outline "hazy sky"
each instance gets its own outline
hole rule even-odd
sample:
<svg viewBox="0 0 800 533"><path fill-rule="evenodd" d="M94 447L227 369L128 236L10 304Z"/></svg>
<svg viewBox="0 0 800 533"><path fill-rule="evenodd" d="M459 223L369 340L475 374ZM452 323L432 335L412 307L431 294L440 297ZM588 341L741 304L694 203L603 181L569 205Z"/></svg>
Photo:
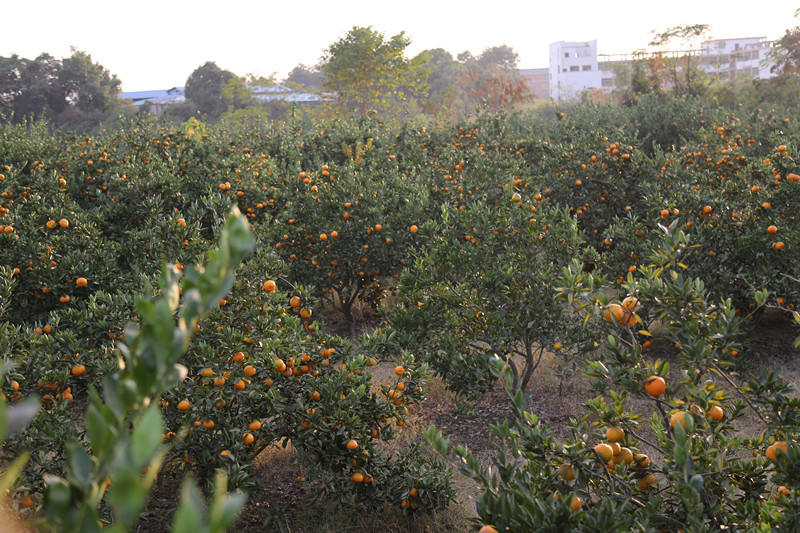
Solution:
<svg viewBox="0 0 800 533"><path fill-rule="evenodd" d="M441 47L455 55L466 49L476 54L493 45L507 44L519 53L521 68L547 67L548 44L557 40L598 40L599 53L625 53L648 44L652 31L679 24L710 23L712 38L760 36L776 39L797 22L792 15L800 0L629 0L625 2L605 2L597 0L494 0L474 1L402 0L255 1L89 0L0 0L0 57L14 53L31 59L43 51L60 58L69 55L71 45L88 53L121 79L124 91L159 89L183 85L190 72L209 59L239 75L250 73L283 77L298 63L316 64L325 49L355 25L371 26L389 36L404 30L413 43L408 50L412 55L424 49Z"/></svg>

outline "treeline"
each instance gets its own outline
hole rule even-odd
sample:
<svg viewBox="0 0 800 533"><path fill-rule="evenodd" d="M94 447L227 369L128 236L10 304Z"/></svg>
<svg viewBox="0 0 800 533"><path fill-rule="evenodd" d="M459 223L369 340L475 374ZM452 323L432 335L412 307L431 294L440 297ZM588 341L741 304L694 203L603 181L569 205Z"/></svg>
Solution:
<svg viewBox="0 0 800 533"><path fill-rule="evenodd" d="M117 97L120 90L120 80L99 63L94 62L89 54L74 49L70 57L58 59L44 53L33 59L22 58L16 55L0 58L0 121L19 123L26 120L48 117L56 126L78 129L94 126L117 115L123 108Z"/></svg>
<svg viewBox="0 0 800 533"><path fill-rule="evenodd" d="M306 125L316 120L374 113L388 122L420 118L428 122L450 124L480 108L519 108L548 98L548 94L533 94L518 70L518 54L508 45L489 47L476 57L466 50L455 57L443 48L429 49L409 58L407 51L411 41L404 32L388 37L370 27L355 27L324 50L317 66L297 65L285 79L236 74L209 61L195 69L185 82L186 102L167 106L160 117L167 123L187 123L196 130L197 122L237 121L252 122L294 120ZM120 80L86 53L74 50L70 57L59 60L45 53L34 59L0 56L0 122L19 122L46 117L54 126L77 130L96 129L101 124L112 126L121 116L149 111L146 105L136 108L119 98ZM705 73L691 56L673 58L650 56L615 68L616 89L612 92L587 90L582 98L632 105L643 95L712 97L728 107L770 104L793 108L800 99L800 26L793 27L776 42L772 55L776 77L764 80L747 77L720 81ZM677 26L657 35L651 45L660 46L674 41L698 38L708 30L708 25ZM318 96L294 101L279 97L265 98L263 93L280 85L295 93L310 93Z"/></svg>

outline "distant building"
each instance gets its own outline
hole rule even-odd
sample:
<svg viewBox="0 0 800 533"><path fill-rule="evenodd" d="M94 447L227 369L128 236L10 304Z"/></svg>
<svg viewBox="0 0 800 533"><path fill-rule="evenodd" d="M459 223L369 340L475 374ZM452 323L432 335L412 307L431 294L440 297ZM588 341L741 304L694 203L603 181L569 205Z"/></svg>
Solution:
<svg viewBox="0 0 800 533"><path fill-rule="evenodd" d="M546 87L548 96L555 100L571 100L588 90L611 91L617 87L617 74L629 69L633 61L655 57L694 57L698 59L700 68L717 79L728 80L741 76L763 79L773 77L772 64L769 54L773 44L764 37L710 40L703 43L699 49L646 53L609 55L598 53L596 40L577 42L560 41L550 44L550 62ZM526 80L536 96L541 97L543 87L542 72L546 69L523 69L519 72Z"/></svg>
<svg viewBox="0 0 800 533"><path fill-rule="evenodd" d="M550 97L549 82L549 68L537 68L535 69L520 69L519 72L533 95L535 99L546 99Z"/></svg>
<svg viewBox="0 0 800 533"><path fill-rule="evenodd" d="M726 39L710 40L701 44L701 51L702 69L720 79L732 79L738 75L745 74L757 79L764 79L776 76L771 70L773 64L768 56L772 48L772 43L764 37L752 37L750 38Z"/></svg>
<svg viewBox="0 0 800 533"><path fill-rule="evenodd" d="M598 67L597 40L582 42L575 42L559 41L550 45L549 85L550 97L556 100L566 100L574 98L587 89L600 87L600 74Z"/></svg>
<svg viewBox="0 0 800 533"><path fill-rule="evenodd" d="M157 90L119 93L118 98L124 100L131 100L135 107L142 106L147 104L151 113L160 115L166 106L177 103L181 103L185 101L185 94L184 87L173 87L166 90Z"/></svg>
<svg viewBox="0 0 800 533"><path fill-rule="evenodd" d="M166 90L157 90L119 93L118 98L124 100L130 100L135 107L148 105L151 113L160 115L166 106L186 101L184 87L174 87ZM280 101L300 103L315 103L335 100L335 96L331 93L324 93L320 94L299 92L286 85L278 85L274 86L249 86L253 97L264 102Z"/></svg>
<svg viewBox="0 0 800 533"><path fill-rule="evenodd" d="M302 103L315 103L334 100L335 98L332 93L309 93L299 92L292 88L286 85L264 86L254 86L248 87L252 90L253 97L263 101L280 101Z"/></svg>

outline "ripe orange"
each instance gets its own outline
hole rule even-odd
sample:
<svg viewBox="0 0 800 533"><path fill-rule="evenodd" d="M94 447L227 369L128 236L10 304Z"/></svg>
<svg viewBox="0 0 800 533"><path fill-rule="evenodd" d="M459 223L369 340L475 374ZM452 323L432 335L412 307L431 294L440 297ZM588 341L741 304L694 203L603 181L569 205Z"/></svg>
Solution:
<svg viewBox="0 0 800 533"><path fill-rule="evenodd" d="M412 234L416 234L418 231L418 226L416 225L411 225L409 229Z"/></svg>
<svg viewBox="0 0 800 533"><path fill-rule="evenodd" d="M638 306L639 301L637 297L633 296L627 296L622 302L622 307L626 310L631 312L635 311Z"/></svg>
<svg viewBox="0 0 800 533"><path fill-rule="evenodd" d="M773 248L778 251L783 250L785 246L785 243L782 241L778 241L773 244Z"/></svg>
<svg viewBox="0 0 800 533"><path fill-rule="evenodd" d="M250 365L248 365L244 367L244 374L249 377L250 377L254 376L257 372L256 368Z"/></svg>
<svg viewBox="0 0 800 533"><path fill-rule="evenodd" d="M484 525L479 531L478 533L498 533L498 530L491 525Z"/></svg>
<svg viewBox="0 0 800 533"><path fill-rule="evenodd" d="M31 507L35 505L35 501L29 496L25 496L20 502L21 506L26 508Z"/></svg>
<svg viewBox="0 0 800 533"><path fill-rule="evenodd" d="M301 299L297 296L293 296L290 300L290 306L295 308L300 306L301 304Z"/></svg>
<svg viewBox="0 0 800 533"><path fill-rule="evenodd" d="M564 464L559 467L558 472L559 476L563 478L564 480L569 481L574 480L575 476L570 464Z"/></svg>
<svg viewBox="0 0 800 533"><path fill-rule="evenodd" d="M255 431L259 430L262 426L261 422L258 420L254 420L248 425L248 429L252 430L250 431Z"/></svg>
<svg viewBox="0 0 800 533"><path fill-rule="evenodd" d="M273 291L276 290L276 284L274 280L266 280L262 286L262 289L268 293Z"/></svg>
<svg viewBox="0 0 800 533"><path fill-rule="evenodd" d="M574 495L570 503L570 507L575 511L580 510L582 506L582 502L580 498L576 495Z"/></svg>
<svg viewBox="0 0 800 533"><path fill-rule="evenodd" d="M772 460L776 460L777 456L777 450L781 450L784 455L787 453L787 445L786 441L778 441L766 448L766 457Z"/></svg>
<svg viewBox="0 0 800 533"><path fill-rule="evenodd" d="M86 367L81 364L77 364L72 367L71 371L72 375L77 377L82 376L86 373Z"/></svg>
<svg viewBox="0 0 800 533"><path fill-rule="evenodd" d="M81 287L86 287L88 283L87 279L83 277L80 277L76 279L76 286Z"/></svg>
<svg viewBox="0 0 800 533"><path fill-rule="evenodd" d="M645 389L647 393L654 397L658 397L664 393L666 388L665 381L662 377L653 375L647 378L645 385Z"/></svg>
<svg viewBox="0 0 800 533"><path fill-rule="evenodd" d="M188 400L189 399L185 399L183 400L177 404L177 409L180 411L188 411L190 408L190 404Z"/></svg>
<svg viewBox="0 0 800 533"><path fill-rule="evenodd" d="M69 225L69 221L65 218L63 218L58 221L59 226L63 228L67 228Z"/></svg>
<svg viewBox="0 0 800 533"><path fill-rule="evenodd" d="M349 450L356 450L359 446L356 440L352 439L350 439L346 444L346 448Z"/></svg>
<svg viewBox="0 0 800 533"><path fill-rule="evenodd" d="M48 220L46 223L46 227L49 229L54 229L56 225L56 221L54 220Z"/></svg>
<svg viewBox="0 0 800 533"><path fill-rule="evenodd" d="M595 445L594 450L601 460L605 462L610 461L613 456L613 450L611 446L604 443L599 444Z"/></svg>
<svg viewBox="0 0 800 533"><path fill-rule="evenodd" d="M714 421L718 421L722 420L724 416L724 412L722 408L718 406L714 406L709 412L709 414L710 418Z"/></svg>
<svg viewBox="0 0 800 533"><path fill-rule="evenodd" d="M212 377L214 373L212 369L210 368L203 368L200 372L200 376L207 378Z"/></svg>
<svg viewBox="0 0 800 533"><path fill-rule="evenodd" d="M660 217L663 219L667 219L669 216L669 210L667 209L662 209L660 212Z"/></svg>
<svg viewBox="0 0 800 533"><path fill-rule="evenodd" d="M686 428L685 416L687 414L683 411L677 411L671 415L670 420L670 427L674 427L676 423L679 423L685 430Z"/></svg>
<svg viewBox="0 0 800 533"><path fill-rule="evenodd" d="M706 215L710 214L712 211L712 207L708 205L707 205L703 207L703 214Z"/></svg>
<svg viewBox="0 0 800 533"><path fill-rule="evenodd" d="M361 472L357 472L353 474L352 473L351 480L356 483L360 483L364 481L364 476Z"/></svg>
<svg viewBox="0 0 800 533"><path fill-rule="evenodd" d="M255 439L253 435L250 433L245 433L243 436L243 444L247 446L253 443Z"/></svg>
<svg viewBox="0 0 800 533"><path fill-rule="evenodd" d="M396 375L400 376L404 375L405 371L404 367L402 366L398 366L396 367L395 367L394 371Z"/></svg>
<svg viewBox="0 0 800 533"><path fill-rule="evenodd" d="M242 351L238 351L234 353L233 357L233 361L238 362L242 362L245 360L245 356Z"/></svg>
<svg viewBox="0 0 800 533"><path fill-rule="evenodd" d="M606 432L606 439L610 442L620 442L624 439L625 433L623 429L618 427L609 427Z"/></svg>
<svg viewBox="0 0 800 533"><path fill-rule="evenodd" d="M658 487L658 482L656 478L653 474L647 474L647 475L639 479L639 483L640 487L644 490L649 490L654 489Z"/></svg>
<svg viewBox="0 0 800 533"><path fill-rule="evenodd" d="M617 304L609 304L604 311L604 316L605 320L611 323L620 323L623 317L625 311L621 305Z"/></svg>
<svg viewBox="0 0 800 533"><path fill-rule="evenodd" d="M778 230L778 228L774 225L770 225L769 227L768 225L767 232L769 234L776 234Z"/></svg>

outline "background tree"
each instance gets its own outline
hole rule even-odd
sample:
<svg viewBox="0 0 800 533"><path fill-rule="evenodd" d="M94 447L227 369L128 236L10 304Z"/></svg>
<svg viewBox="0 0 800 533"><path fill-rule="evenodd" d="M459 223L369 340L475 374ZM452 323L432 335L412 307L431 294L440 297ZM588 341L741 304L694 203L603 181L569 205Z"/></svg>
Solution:
<svg viewBox="0 0 800 533"><path fill-rule="evenodd" d="M466 73L464 65L454 59L450 53L441 48L424 51L427 58L425 69L429 72L428 79L429 90L427 99L423 100L423 111L430 116L436 116L454 119L461 113L465 112L467 103L463 89L458 82Z"/></svg>
<svg viewBox="0 0 800 533"><path fill-rule="evenodd" d="M44 53L32 60L15 56L0 59L0 110L7 120L11 119L16 122L31 118L49 116L57 125L84 128L92 126L107 118L119 108L117 98L120 88L120 80L100 64L93 62L89 54L73 49L71 56L60 60Z"/></svg>
<svg viewBox="0 0 800 533"><path fill-rule="evenodd" d="M484 105L493 108L512 106L531 100L533 96L517 68L518 56L511 47L504 45L486 48L477 58L468 52L461 53L458 57L465 68L460 81L462 88L470 99L472 107Z"/></svg>
<svg viewBox="0 0 800 533"><path fill-rule="evenodd" d="M62 60L61 67L58 77L58 89L70 104L83 112L105 110L116 104L121 83L119 79L98 63L94 63L89 54L74 49L72 55Z"/></svg>
<svg viewBox="0 0 800 533"><path fill-rule="evenodd" d="M699 59L693 61L693 52L689 50L676 57L669 57L663 54L658 54L649 59L651 73L662 78L662 85L669 85L675 95L687 95L696 96L705 92L708 85L706 73L700 68ZM680 46L687 48L698 40L708 38L710 26L706 24L676 25L654 35L649 45L658 48L663 49L676 43Z"/></svg>
<svg viewBox="0 0 800 533"><path fill-rule="evenodd" d="M286 82L294 83L309 91L318 91L322 89L325 79L324 73L317 67L310 67L303 64L299 64L291 70L286 78Z"/></svg>
<svg viewBox="0 0 800 533"><path fill-rule="evenodd" d="M425 67L428 58L421 54L410 60L403 55L410 42L403 32L386 39L383 34L368 27L355 26L342 38L330 46L325 52L321 69L325 76L324 88L338 94L339 102L356 115L362 115L373 109L382 115L407 116L417 100L427 95L427 83L428 73Z"/></svg>
<svg viewBox="0 0 800 533"><path fill-rule="evenodd" d="M232 76L221 90L221 97L227 112L230 112L245 108L253 103L253 98L252 91L248 86L246 79L238 76Z"/></svg>
<svg viewBox="0 0 800 533"><path fill-rule="evenodd" d="M777 41L771 55L771 59L775 62L772 71L784 77L791 76L797 76L800 72L800 25L793 28L787 29L782 37ZM794 12L795 18L800 18L800 8Z"/></svg>
<svg viewBox="0 0 800 533"><path fill-rule="evenodd" d="M233 78L234 74L217 66L214 61L208 61L191 73L185 84L185 92L186 98L194 103L199 111L213 119L217 118L228 108L223 96L223 90L228 82Z"/></svg>

